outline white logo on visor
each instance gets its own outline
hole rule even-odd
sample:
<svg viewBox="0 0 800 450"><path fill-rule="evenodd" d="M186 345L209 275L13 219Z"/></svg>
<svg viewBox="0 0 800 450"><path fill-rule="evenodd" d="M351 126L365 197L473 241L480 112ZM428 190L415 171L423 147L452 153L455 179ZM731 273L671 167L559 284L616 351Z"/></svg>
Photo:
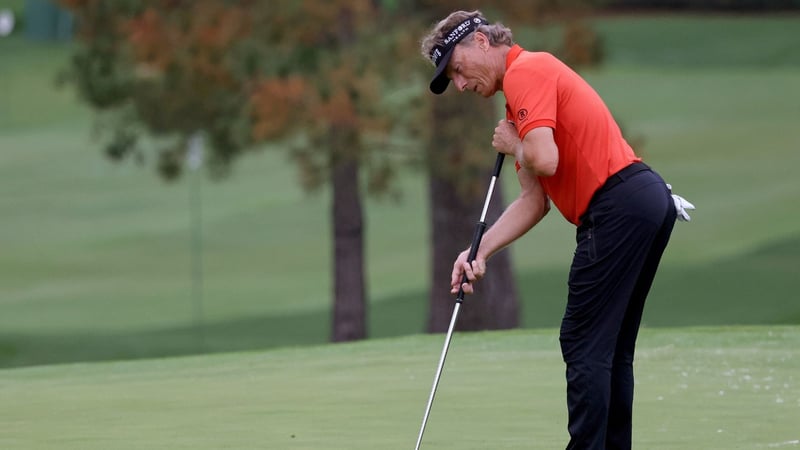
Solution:
<svg viewBox="0 0 800 450"><path fill-rule="evenodd" d="M482 19L478 17L473 17L475 18L467 19L454 28L444 39L441 48L437 48L430 56L436 65L445 51L450 49L451 44L454 45L461 40L468 34L473 31L482 24L487 23Z"/></svg>
<svg viewBox="0 0 800 450"><path fill-rule="evenodd" d="M442 53L440 49L438 48L436 48L433 53L432 56L432 58L435 64L438 64L439 59L442 57Z"/></svg>

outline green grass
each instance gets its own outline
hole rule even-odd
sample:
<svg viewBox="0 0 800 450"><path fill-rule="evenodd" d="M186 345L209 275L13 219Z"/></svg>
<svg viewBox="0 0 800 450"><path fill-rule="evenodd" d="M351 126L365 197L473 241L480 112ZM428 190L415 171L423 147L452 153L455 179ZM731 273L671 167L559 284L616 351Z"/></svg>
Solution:
<svg viewBox="0 0 800 450"><path fill-rule="evenodd" d="M796 31L799 19L797 14L748 16L744 15L706 15L692 16L667 14L647 16L640 20L633 16L607 17L593 22L607 49L606 57L609 64L623 65L690 68L727 68L733 66L762 69L766 67L797 67L800 63L800 52L796 51L800 43L800 36Z"/></svg>
<svg viewBox="0 0 800 450"><path fill-rule="evenodd" d="M728 69L732 67L761 69L770 68L796 68L800 63L800 53L796 50L800 42L800 36L795 32L800 17L795 13L747 15L650 13L646 14L603 14L585 19L602 40L605 66L620 66L689 69L707 68ZM515 40L526 48L551 50L559 48L563 30L558 24L534 29L514 28Z"/></svg>
<svg viewBox="0 0 800 450"><path fill-rule="evenodd" d="M416 439L444 336L417 336L349 344L197 357L50 366L0 371L0 423L4 423L0 439L1 448L118 449L166 448L175 449L248 449L252 448L352 450L410 448ZM636 367L634 447L652 449L700 448L709 450L793 448L800 437L800 329L796 327L755 327L745 328L644 329L641 334ZM425 435L424 449L550 449L563 447L567 441L564 373L555 330L455 334Z"/></svg>
<svg viewBox="0 0 800 450"><path fill-rule="evenodd" d="M0 366L176 355L323 343L329 336L331 257L328 191L306 196L297 185L295 170L280 148L270 146L237 161L232 179L221 183L202 181L204 278L202 330L198 329L191 289L190 178L166 185L153 174L152 162L115 164L106 160L91 136L91 114L67 91L55 89L54 76L67 62L69 45L32 43L15 36L0 41L0 191ZM794 168L800 164L800 89L800 65L793 53L763 61L759 49L795 45L800 18L625 17L600 19L599 25L610 45L608 65L585 74L606 100L630 136L643 138L642 154L679 192L698 206L691 224L678 223L644 315L646 325L800 324L800 303L796 294L800 251L797 202L800 192ZM370 333L374 338L413 334L424 330L429 272L426 183L423 175L407 169L399 180L405 197L399 203L371 200L366 203L368 288L370 296ZM574 243L573 228L555 212L511 249L523 303L524 327L556 327L563 309L566 275ZM517 190L509 165L503 178L508 202ZM679 44L685 35L703 36L695 47ZM643 52L644 43L674 52ZM727 45L737 49L736 58L717 50ZM763 43L750 45L755 32ZM704 57L714 64L695 64Z"/></svg>

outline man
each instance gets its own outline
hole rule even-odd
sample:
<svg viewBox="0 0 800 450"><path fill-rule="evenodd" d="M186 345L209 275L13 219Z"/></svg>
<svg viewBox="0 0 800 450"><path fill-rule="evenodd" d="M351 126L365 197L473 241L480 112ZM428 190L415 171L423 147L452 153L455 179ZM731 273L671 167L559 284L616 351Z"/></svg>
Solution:
<svg viewBox="0 0 800 450"><path fill-rule="evenodd" d="M460 92L472 91L488 98L502 90L506 98L507 119L497 123L491 144L498 151L515 158L521 193L485 234L474 262L468 263L468 248L457 257L452 274L452 292L473 293L472 284L485 274L487 259L534 227L549 210L551 201L568 221L577 226L577 245L569 275L569 294L559 336L566 369L570 440L567 449L631 449L634 349L645 301L678 213L689 219L682 207L694 208L673 198L662 178L635 156L600 96L576 73L547 52L529 52L514 44L511 31L500 23L490 24L479 11L456 11L437 24L422 41L422 53L437 67L429 89L440 95L451 81ZM464 273L470 282L460 285Z"/></svg>

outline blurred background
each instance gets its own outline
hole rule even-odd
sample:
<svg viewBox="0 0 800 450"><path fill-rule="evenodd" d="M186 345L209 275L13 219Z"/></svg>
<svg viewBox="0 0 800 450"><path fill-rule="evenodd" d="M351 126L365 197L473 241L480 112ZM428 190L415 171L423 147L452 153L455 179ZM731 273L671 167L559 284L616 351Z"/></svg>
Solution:
<svg viewBox="0 0 800 450"><path fill-rule="evenodd" d="M697 208L690 223L678 223L645 311L644 326L800 324L800 184L794 170L800 162L800 2L795 0L624 1L416 1L408 0L202 1L159 0L81 1L5 0L0 11L0 367L271 348L441 331L454 307L448 290L451 261L470 241L494 160L490 132L504 111L502 95L492 101L450 94L435 98L426 91L432 66L419 54L419 39L436 21L456 9L479 9L492 21L503 21L525 49L551 51L581 73L606 101L636 151ZM539 226L490 263L491 276L465 307L462 330L558 327L566 296L566 279L574 245L574 228L554 210ZM493 216L517 194L516 180L507 161Z"/></svg>

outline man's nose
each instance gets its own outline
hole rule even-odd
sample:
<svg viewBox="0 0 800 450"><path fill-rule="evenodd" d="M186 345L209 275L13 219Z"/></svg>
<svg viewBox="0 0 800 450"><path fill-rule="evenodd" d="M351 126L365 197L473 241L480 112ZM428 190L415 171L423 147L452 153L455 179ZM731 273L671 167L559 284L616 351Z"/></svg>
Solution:
<svg viewBox="0 0 800 450"><path fill-rule="evenodd" d="M455 74L453 77L453 82L458 90L462 93L465 89L467 84L465 78L459 74Z"/></svg>

